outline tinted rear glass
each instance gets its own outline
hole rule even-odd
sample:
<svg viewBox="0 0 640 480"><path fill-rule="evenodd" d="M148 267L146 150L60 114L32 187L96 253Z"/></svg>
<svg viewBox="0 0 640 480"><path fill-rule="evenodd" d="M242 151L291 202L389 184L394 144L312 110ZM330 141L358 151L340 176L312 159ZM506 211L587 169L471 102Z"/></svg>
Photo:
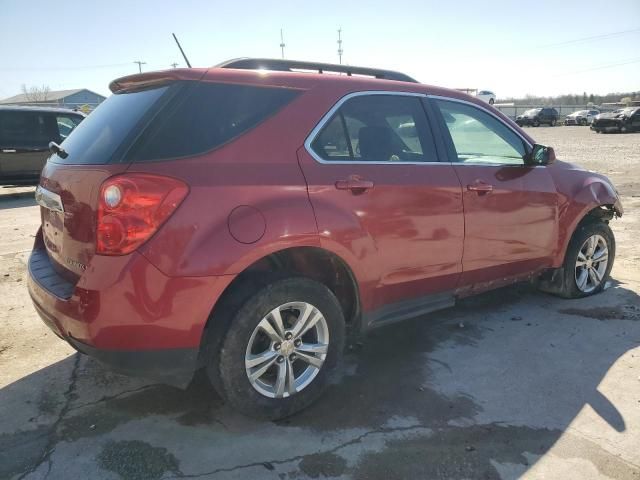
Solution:
<svg viewBox="0 0 640 480"><path fill-rule="evenodd" d="M164 106L137 142L128 156L127 161L140 162L185 157L200 154L220 146L226 143L259 124L292 100L299 93L295 90L280 88L208 83L203 82L186 84L183 90Z"/></svg>
<svg viewBox="0 0 640 480"><path fill-rule="evenodd" d="M65 159L53 154L52 158L56 163L73 164L100 164L109 163L117 150L128 136L134 132L136 126L159 98L170 88L165 86L143 91L116 93L103 102L85 119L73 131L63 142L62 146L68 155Z"/></svg>

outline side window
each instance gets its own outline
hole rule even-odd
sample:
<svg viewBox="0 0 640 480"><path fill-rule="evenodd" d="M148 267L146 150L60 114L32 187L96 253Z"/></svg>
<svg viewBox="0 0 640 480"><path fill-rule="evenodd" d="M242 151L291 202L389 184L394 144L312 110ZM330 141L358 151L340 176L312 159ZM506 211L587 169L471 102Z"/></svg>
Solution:
<svg viewBox="0 0 640 480"><path fill-rule="evenodd" d="M458 102L443 100L436 100L435 102L442 115L447 128L450 134L457 161L461 163L467 163L497 165L524 165L525 145L519 136L512 130L493 116L476 107Z"/></svg>
<svg viewBox="0 0 640 480"><path fill-rule="evenodd" d="M51 116L44 113L29 111L8 111L3 113L0 119L0 131L2 131L2 142L4 147L21 148L48 148L48 142L55 139L53 120Z"/></svg>
<svg viewBox="0 0 640 480"><path fill-rule="evenodd" d="M178 158L201 154L231 141L265 121L298 96L299 91L287 88L267 87L201 82L196 83L186 82L185 90L172 99L162 110L162 114L156 116L128 154L134 162L152 161L173 158Z"/></svg>
<svg viewBox="0 0 640 480"><path fill-rule="evenodd" d="M82 119L83 118L75 115L65 115L57 114L56 118L58 133L61 141L64 141L75 127L79 124Z"/></svg>
<svg viewBox="0 0 640 480"><path fill-rule="evenodd" d="M420 99L414 96L392 95L362 95L347 100L333 116L314 140L311 146L314 152L324 160L333 161L394 162L428 162L437 161L434 143Z"/></svg>

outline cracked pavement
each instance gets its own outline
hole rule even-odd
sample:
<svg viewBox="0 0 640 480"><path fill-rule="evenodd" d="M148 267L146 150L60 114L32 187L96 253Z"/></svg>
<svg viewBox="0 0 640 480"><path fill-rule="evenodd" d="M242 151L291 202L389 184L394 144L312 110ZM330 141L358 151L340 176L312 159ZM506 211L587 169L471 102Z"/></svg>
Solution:
<svg viewBox="0 0 640 480"><path fill-rule="evenodd" d="M217 479L287 479L540 478L586 479L603 478L640 480L640 255L636 244L640 229L640 134L597 136L584 128L541 128L533 132L540 142L555 145L558 155L610 175L623 196L625 218L612 222L619 248L609 288L601 295L581 300L563 300L535 291L525 283L465 300L457 307L377 331L347 351L342 371L319 402L292 418L276 422L259 422L242 416L229 409L202 378L197 378L186 391L114 374L91 359L78 354L47 330L35 313L27 294L25 264L39 219L32 188L0 189L0 366L0 479L159 479L182 478Z"/></svg>

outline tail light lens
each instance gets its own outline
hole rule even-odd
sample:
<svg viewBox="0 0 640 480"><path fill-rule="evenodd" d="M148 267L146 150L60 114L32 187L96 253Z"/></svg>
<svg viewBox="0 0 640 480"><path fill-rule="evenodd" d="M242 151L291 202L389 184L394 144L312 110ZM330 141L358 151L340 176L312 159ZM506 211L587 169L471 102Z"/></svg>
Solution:
<svg viewBox="0 0 640 480"><path fill-rule="evenodd" d="M96 253L104 255L122 255L130 253L146 242L173 213L188 193L188 186L177 179L149 174L135 173L112 177L105 181L101 187L98 210L97 225Z"/></svg>

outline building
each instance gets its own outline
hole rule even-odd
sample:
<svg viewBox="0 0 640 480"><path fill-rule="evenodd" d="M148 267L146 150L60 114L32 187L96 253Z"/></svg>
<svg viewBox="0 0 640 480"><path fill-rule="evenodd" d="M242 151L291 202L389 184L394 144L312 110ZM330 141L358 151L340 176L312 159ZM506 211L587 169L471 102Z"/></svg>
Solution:
<svg viewBox="0 0 640 480"><path fill-rule="evenodd" d="M34 101L32 94L21 94L1 100L0 105L20 105L43 106L52 106L79 110L88 113L97 107L97 106L107 98L103 96L87 89L74 89L70 90L51 91L37 94L41 98Z"/></svg>

